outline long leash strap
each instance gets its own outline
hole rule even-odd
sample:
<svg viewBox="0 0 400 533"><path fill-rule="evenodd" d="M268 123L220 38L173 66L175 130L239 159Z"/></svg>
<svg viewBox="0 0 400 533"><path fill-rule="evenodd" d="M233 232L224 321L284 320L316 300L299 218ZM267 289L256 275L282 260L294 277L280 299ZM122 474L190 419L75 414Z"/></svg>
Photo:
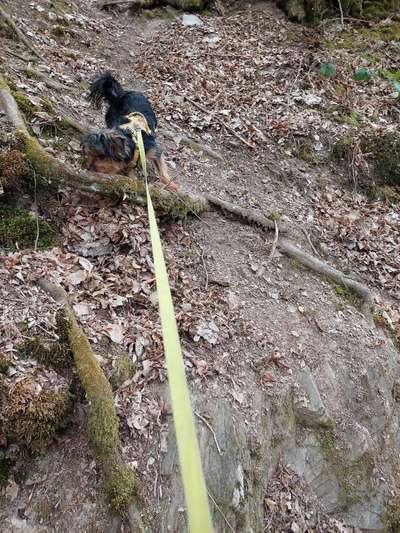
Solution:
<svg viewBox="0 0 400 533"><path fill-rule="evenodd" d="M187 508L190 533L213 533L213 529L209 507L206 486L203 473L198 442L195 427L195 423L190 398L173 304L163 251L151 197L147 182L147 169L141 129L137 128L135 132L143 171L146 181L147 206L149 222L159 306L170 393L181 472Z"/></svg>

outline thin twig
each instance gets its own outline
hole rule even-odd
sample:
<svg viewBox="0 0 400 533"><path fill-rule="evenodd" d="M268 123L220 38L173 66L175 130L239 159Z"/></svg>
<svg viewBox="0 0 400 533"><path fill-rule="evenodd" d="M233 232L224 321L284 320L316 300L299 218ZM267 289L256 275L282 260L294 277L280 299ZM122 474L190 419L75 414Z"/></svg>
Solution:
<svg viewBox="0 0 400 533"><path fill-rule="evenodd" d="M341 0L338 0L339 10L340 10L340 14L341 26L343 30L344 28L344 17L343 8L341 2Z"/></svg>
<svg viewBox="0 0 400 533"><path fill-rule="evenodd" d="M231 524L229 522L222 510L216 502L211 493L207 489L207 492L210 498L214 504L216 508L220 513L232 533L235 533L235 531Z"/></svg>
<svg viewBox="0 0 400 533"><path fill-rule="evenodd" d="M205 274L206 281L205 282L205 289L207 292L209 283L209 277L207 267L204 256L204 247L202 247L197 241L197 244L199 247L201 251L201 255L200 256L202 261Z"/></svg>
<svg viewBox="0 0 400 533"><path fill-rule="evenodd" d="M223 453L221 449L217 440L216 435L213 429L206 419L201 415L197 412L195 410L195 415L208 427L212 434L218 451L219 455L223 455Z"/></svg>
<svg viewBox="0 0 400 533"><path fill-rule="evenodd" d="M266 266L272 259L275 253L278 241L279 233L279 228L276 220L273 220L275 228L275 233L274 240L272 246L271 251L268 258L265 263Z"/></svg>
<svg viewBox="0 0 400 533"><path fill-rule="evenodd" d="M37 172L33 171L34 183L34 202L36 217L36 236L34 246L34 251L36 252L37 250L40 233L39 220L38 208L37 203L37 184L36 173Z"/></svg>
<svg viewBox="0 0 400 533"><path fill-rule="evenodd" d="M296 85L301 73L303 61L303 59L302 57L298 67L296 76L292 84L287 96L287 106L291 105L290 104L290 98L293 91Z"/></svg>
<svg viewBox="0 0 400 533"><path fill-rule="evenodd" d="M200 104L190 98L186 96L185 95L185 100L186 100L203 112L207 114L208 114L212 113L217 121L237 138L247 146L252 149L256 148L255 147L255 146L240 135L232 128L228 125L221 119L217 116L216 117L215 112L211 112L204 107Z"/></svg>
<svg viewBox="0 0 400 533"><path fill-rule="evenodd" d="M320 256L320 255L313 244L311 240L310 236L305 228L302 228L302 232L303 232L311 248L315 254L315 255Z"/></svg>

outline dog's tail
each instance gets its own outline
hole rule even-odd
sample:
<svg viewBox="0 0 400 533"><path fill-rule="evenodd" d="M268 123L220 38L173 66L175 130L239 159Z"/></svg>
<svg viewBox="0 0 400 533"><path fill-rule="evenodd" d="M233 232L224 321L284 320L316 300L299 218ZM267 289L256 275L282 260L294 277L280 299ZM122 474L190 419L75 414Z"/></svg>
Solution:
<svg viewBox="0 0 400 533"><path fill-rule="evenodd" d="M124 91L120 83L114 78L110 72L105 72L93 81L90 86L90 92L88 97L92 104L96 107L101 107L102 101L107 101L111 105L120 97L124 95Z"/></svg>

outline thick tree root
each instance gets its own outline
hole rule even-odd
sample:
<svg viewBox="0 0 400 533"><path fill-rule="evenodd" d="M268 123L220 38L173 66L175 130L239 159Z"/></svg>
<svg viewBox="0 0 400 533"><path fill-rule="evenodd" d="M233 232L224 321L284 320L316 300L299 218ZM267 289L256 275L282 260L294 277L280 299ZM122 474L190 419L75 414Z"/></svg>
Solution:
<svg viewBox="0 0 400 533"><path fill-rule="evenodd" d="M88 432L91 448L97 460L104 470L106 490L113 510L122 517L127 518L132 532L146 532L137 505L136 485L132 471L124 463L121 456L121 442L119 436L118 423L111 386L98 363L87 338L80 327L68 300L67 294L61 286L42 279L38 283L41 288L62 306L67 323L69 341L81 382L86 394L88 403Z"/></svg>
<svg viewBox="0 0 400 533"><path fill-rule="evenodd" d="M275 224L273 220L266 217L254 209L244 208L231 203L220 199L210 194L206 194L205 197L209 203L242 219L255 224L261 227L266 230L275 231ZM284 233L288 230L284 227L279 226L280 231Z"/></svg>
<svg viewBox="0 0 400 533"><path fill-rule="evenodd" d="M0 5L0 17L13 31L19 40L37 57L43 61L43 57L39 53L16 25L12 18L7 14L2 5Z"/></svg>
<svg viewBox="0 0 400 533"><path fill-rule="evenodd" d="M347 276L316 257L305 252L286 239L283 239L278 242L277 248L283 253L289 257L296 260L311 270L336 282L337 283L342 285L354 292L361 300L363 302L362 309L365 315L370 317L374 304L374 296L371 290L364 285Z"/></svg>

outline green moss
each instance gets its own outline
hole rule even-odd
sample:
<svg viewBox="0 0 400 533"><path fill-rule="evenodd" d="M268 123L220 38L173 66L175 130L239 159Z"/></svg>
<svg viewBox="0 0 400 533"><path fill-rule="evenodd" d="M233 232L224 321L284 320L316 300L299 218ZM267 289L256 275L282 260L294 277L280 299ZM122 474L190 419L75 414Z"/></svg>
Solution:
<svg viewBox="0 0 400 533"><path fill-rule="evenodd" d="M41 105L44 110L51 114L55 112L55 108L54 105L49 99L43 98L41 101Z"/></svg>
<svg viewBox="0 0 400 533"><path fill-rule="evenodd" d="M18 91L12 90L11 93L15 100L17 104L20 111L24 114L25 118L29 121L34 117L35 113L39 110L37 106L31 102L31 100L22 93Z"/></svg>
<svg viewBox="0 0 400 533"><path fill-rule="evenodd" d="M0 353L0 373L4 373L3 374L7 373L7 371L11 364L10 360L1 352Z"/></svg>
<svg viewBox="0 0 400 533"><path fill-rule="evenodd" d="M333 148L333 155L336 159L341 160L348 160L352 155L354 149L355 141L353 137L348 136L344 136L334 143Z"/></svg>
<svg viewBox="0 0 400 533"><path fill-rule="evenodd" d="M151 190L151 196L154 207L167 214L173 219L186 218L188 214L192 214L199 215L204 209L202 202L194 200L190 198L172 194L167 194L159 188L153 187ZM125 195L135 197L138 203L146 204L146 190L144 182L139 180L134 180L128 177L123 176L119 176L111 180L102 184L102 188L100 192L104 192L107 196L113 195L117 198L121 198Z"/></svg>
<svg viewBox="0 0 400 533"><path fill-rule="evenodd" d="M14 385L8 391L3 412L4 420L4 431L9 442L17 444L30 452L41 451L51 443L57 430L66 414L69 404L68 391L52 390L44 390L38 394L35 382L30 378L25 378Z"/></svg>
<svg viewBox="0 0 400 533"><path fill-rule="evenodd" d="M122 386L123 383L134 376L135 372L135 365L132 360L127 354L123 353L118 356L116 360L115 365L110 375L110 382L113 388L117 389Z"/></svg>
<svg viewBox="0 0 400 533"><path fill-rule="evenodd" d="M396 495L393 499L386 503L384 511L381 518L383 526L383 533L398 533L400 530L400 495Z"/></svg>
<svg viewBox="0 0 400 533"><path fill-rule="evenodd" d="M371 480L373 471L376 465L375 459L371 452L367 451L355 461L351 462L346 460L346 451L343 445L335 435L333 430L322 430L316 435L329 468L339 484L338 505L338 511L345 511L355 504L361 501L365 496L365 489L373 491L373 485Z"/></svg>
<svg viewBox="0 0 400 533"><path fill-rule="evenodd" d="M27 177L30 173L30 169L25 160L24 156L20 151L13 149L9 150L0 150L0 186L4 188L17 189L21 182L21 179Z"/></svg>
<svg viewBox="0 0 400 533"><path fill-rule="evenodd" d="M177 14L174 10L166 8L155 8L153 9L146 9L142 11L143 15L147 18L150 19L154 19L171 20L169 21L175 20Z"/></svg>
<svg viewBox="0 0 400 533"><path fill-rule="evenodd" d="M334 289L337 295L342 298L346 300L348 300L352 297L352 293L349 289L342 285L334 284Z"/></svg>
<svg viewBox="0 0 400 533"><path fill-rule="evenodd" d="M66 37L68 34L64 28L60 25L54 25L51 30L53 34L54 35L58 37Z"/></svg>
<svg viewBox="0 0 400 533"><path fill-rule="evenodd" d="M106 470L106 476L105 486L112 510L119 516L126 516L128 508L137 498L136 489L136 485L132 471L127 467L120 464Z"/></svg>
<svg viewBox="0 0 400 533"><path fill-rule="evenodd" d="M373 165L374 176L379 185L400 186L400 136L392 133L388 133L380 135L364 136L361 140L361 146L363 153L367 154Z"/></svg>
<svg viewBox="0 0 400 533"><path fill-rule="evenodd" d="M300 145L298 149L297 156L301 159L311 164L316 165L320 163L320 160L315 151L312 141L309 139L305 139Z"/></svg>
<svg viewBox="0 0 400 533"><path fill-rule="evenodd" d="M6 207L0 207L0 241L12 248L18 243L19 248L25 248L32 247L35 242L37 234L37 221L28 211L21 209L17 209L13 211ZM38 247L42 249L48 248L54 246L56 239L55 231L51 228L47 222L39 220L39 234Z"/></svg>
<svg viewBox="0 0 400 533"><path fill-rule="evenodd" d="M71 13L72 9L71 4L63 0L51 0L50 5L50 9L56 13L58 14Z"/></svg>
<svg viewBox="0 0 400 533"><path fill-rule="evenodd" d="M55 343L47 344L39 337L33 337L33 338L25 341L18 351L19 356L24 359L31 357L38 361L39 363L44 365L44 366L58 370L72 366L73 357L72 359L72 353L68 345L61 343Z"/></svg>
<svg viewBox="0 0 400 533"><path fill-rule="evenodd" d="M371 170L369 174L364 173L360 174L358 182L363 189L373 196L382 195L386 195L395 200L398 188L400 188L400 135L392 133L384 134L364 134L358 140L347 136L340 139L333 145L333 154L335 158L342 160L349 164L352 160L355 149L359 149L368 163ZM395 188L391 190L385 187Z"/></svg>

